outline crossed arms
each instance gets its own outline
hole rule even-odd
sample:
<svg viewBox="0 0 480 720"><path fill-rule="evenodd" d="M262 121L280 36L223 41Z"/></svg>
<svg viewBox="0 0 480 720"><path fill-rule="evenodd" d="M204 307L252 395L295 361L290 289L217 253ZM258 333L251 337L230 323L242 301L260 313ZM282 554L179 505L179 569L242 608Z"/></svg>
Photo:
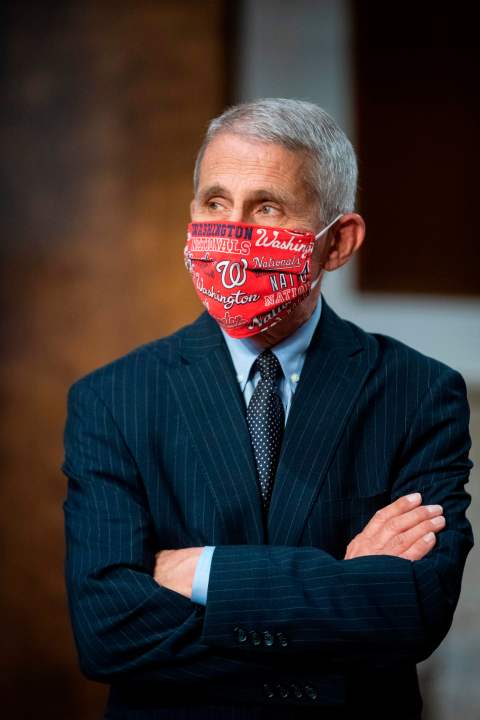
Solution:
<svg viewBox="0 0 480 720"><path fill-rule="evenodd" d="M364 556L379 555L389 555L413 561L422 559L434 546L436 539L435 533L439 532L446 526L442 505L421 506L421 493L413 493L402 497L377 512L361 533L355 536L349 544L344 559L348 560ZM156 555L154 577L158 584L190 598L192 594L192 585L198 561L203 548L199 547L161 550Z"/></svg>

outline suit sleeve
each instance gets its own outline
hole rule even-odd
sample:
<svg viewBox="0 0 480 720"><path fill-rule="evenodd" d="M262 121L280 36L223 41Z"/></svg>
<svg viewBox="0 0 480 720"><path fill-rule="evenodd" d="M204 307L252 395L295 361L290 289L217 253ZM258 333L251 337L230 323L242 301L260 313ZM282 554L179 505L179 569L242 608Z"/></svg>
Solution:
<svg viewBox="0 0 480 720"><path fill-rule="evenodd" d="M212 561L202 641L210 645L251 648L250 640L267 633L272 640L269 647L259 642L257 652L301 653L317 649L333 663L368 662L380 665L396 660L423 661L438 646L450 627L460 591L462 573L467 555L473 544L472 530L465 514L471 498L464 488L472 464L468 458L470 443L468 428L469 412L464 381L457 372L446 369L426 392L419 405L399 454L391 492L392 500L410 492L421 491L423 504L440 503L444 509L446 528L439 534L436 546L422 560L415 562L388 555L371 556L339 561L322 550L314 547L246 546L217 546Z"/></svg>
<svg viewBox="0 0 480 720"><path fill-rule="evenodd" d="M153 580L154 552L148 505L135 463L110 413L102 401L84 380L72 386L69 394L68 415L65 433L65 461L62 469L68 478L68 492L64 503L66 544L66 579L71 618L82 671L91 679L110 682L126 673L155 670L159 678L170 679L173 665L178 665L175 678L182 675L182 663L193 662L209 650L198 642L203 610L181 595L159 585Z"/></svg>

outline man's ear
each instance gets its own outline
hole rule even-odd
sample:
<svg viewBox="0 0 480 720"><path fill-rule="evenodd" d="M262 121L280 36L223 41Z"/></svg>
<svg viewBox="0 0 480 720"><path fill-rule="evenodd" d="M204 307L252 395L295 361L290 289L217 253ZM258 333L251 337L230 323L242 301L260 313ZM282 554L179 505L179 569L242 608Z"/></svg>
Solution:
<svg viewBox="0 0 480 720"><path fill-rule="evenodd" d="M325 252L325 259L322 264L323 268L328 271L333 271L345 264L361 246L364 240L365 234L365 223L362 217L356 213L349 213L342 216L330 231L328 235L331 239L328 248Z"/></svg>

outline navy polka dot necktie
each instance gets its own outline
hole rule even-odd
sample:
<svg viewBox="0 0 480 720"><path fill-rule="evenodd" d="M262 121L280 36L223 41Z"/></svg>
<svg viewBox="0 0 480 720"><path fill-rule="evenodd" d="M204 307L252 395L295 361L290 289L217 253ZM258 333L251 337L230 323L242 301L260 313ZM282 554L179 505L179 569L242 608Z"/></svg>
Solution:
<svg viewBox="0 0 480 720"><path fill-rule="evenodd" d="M269 349L259 355L254 364L254 370L258 370L261 376L249 403L247 410L247 421L257 469L264 510L268 510L276 471L283 434L285 418L282 400L276 391L278 379L282 376L282 371L279 361Z"/></svg>

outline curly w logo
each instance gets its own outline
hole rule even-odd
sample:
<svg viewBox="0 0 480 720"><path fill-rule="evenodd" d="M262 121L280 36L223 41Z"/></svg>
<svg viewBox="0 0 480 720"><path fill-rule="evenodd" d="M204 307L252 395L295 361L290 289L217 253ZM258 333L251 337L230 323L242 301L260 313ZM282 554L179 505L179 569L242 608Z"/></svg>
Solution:
<svg viewBox="0 0 480 720"><path fill-rule="evenodd" d="M241 286L245 284L247 277L246 269L248 264L246 259L243 258L239 261L235 261L223 260L218 262L215 267L221 273L221 281L224 287L228 289Z"/></svg>

